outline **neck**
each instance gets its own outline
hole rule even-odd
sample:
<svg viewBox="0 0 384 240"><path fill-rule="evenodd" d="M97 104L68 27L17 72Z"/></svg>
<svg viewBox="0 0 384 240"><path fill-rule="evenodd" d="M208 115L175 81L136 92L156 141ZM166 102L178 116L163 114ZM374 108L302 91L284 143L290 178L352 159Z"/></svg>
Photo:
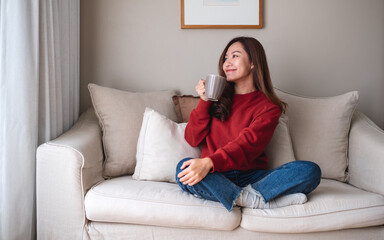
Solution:
<svg viewBox="0 0 384 240"><path fill-rule="evenodd" d="M247 84L235 83L234 89L234 93L237 94L247 94L255 91L256 89L252 81L250 85L249 83Z"/></svg>

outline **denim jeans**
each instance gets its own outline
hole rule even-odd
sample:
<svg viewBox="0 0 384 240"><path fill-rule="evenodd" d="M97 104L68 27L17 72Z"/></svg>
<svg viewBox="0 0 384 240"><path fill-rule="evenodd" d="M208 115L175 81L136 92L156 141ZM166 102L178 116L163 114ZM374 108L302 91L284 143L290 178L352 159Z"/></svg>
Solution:
<svg viewBox="0 0 384 240"><path fill-rule="evenodd" d="M212 201L221 202L228 211L232 210L235 201L242 191L243 188L250 184L256 190L261 194L265 202L267 202L277 197L289 194L300 193L309 194L319 185L321 177L321 171L318 165L312 162L306 161L296 161L285 164L273 170L236 171L222 172L223 173L216 172L210 173L198 183L193 186L185 185L179 181L178 175L181 171L182 163L192 158L187 158L180 161L176 170L176 180L179 186L185 191L198 197Z"/></svg>

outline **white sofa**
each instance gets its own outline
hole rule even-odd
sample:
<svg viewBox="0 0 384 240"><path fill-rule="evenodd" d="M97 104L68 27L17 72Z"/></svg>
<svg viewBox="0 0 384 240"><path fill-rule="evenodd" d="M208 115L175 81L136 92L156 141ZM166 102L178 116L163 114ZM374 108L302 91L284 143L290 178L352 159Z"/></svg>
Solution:
<svg viewBox="0 0 384 240"><path fill-rule="evenodd" d="M103 167L105 155L101 128L93 108L84 113L71 129L56 139L41 145L37 151L37 239L197 239L380 239L384 238L384 132L360 112L354 111L348 138L348 177L344 182L325 177L318 188L308 196L309 201L303 205L267 210L234 208L230 213L219 203L198 199L183 192L175 183L135 180L128 175L106 179L103 175ZM288 104L295 104L287 98Z"/></svg>

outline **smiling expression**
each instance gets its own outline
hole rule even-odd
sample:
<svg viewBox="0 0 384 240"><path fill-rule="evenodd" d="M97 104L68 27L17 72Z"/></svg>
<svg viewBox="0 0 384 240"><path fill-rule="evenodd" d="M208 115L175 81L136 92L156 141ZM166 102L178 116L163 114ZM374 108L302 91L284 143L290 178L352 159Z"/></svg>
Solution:
<svg viewBox="0 0 384 240"><path fill-rule="evenodd" d="M252 82L252 70L254 66L250 61L248 55L240 42L234 42L228 49L226 53L223 65L223 69L225 73L227 80L228 81L232 82L249 81L249 78Z"/></svg>

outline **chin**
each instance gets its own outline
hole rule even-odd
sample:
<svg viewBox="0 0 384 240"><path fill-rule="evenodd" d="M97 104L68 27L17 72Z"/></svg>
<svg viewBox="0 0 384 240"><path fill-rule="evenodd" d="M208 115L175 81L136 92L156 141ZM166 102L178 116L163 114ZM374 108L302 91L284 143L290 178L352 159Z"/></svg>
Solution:
<svg viewBox="0 0 384 240"><path fill-rule="evenodd" d="M232 82L236 80L236 79L232 77L228 77L228 75L226 78L227 82Z"/></svg>
<svg viewBox="0 0 384 240"><path fill-rule="evenodd" d="M236 82L237 79L228 79L227 77L227 82Z"/></svg>

